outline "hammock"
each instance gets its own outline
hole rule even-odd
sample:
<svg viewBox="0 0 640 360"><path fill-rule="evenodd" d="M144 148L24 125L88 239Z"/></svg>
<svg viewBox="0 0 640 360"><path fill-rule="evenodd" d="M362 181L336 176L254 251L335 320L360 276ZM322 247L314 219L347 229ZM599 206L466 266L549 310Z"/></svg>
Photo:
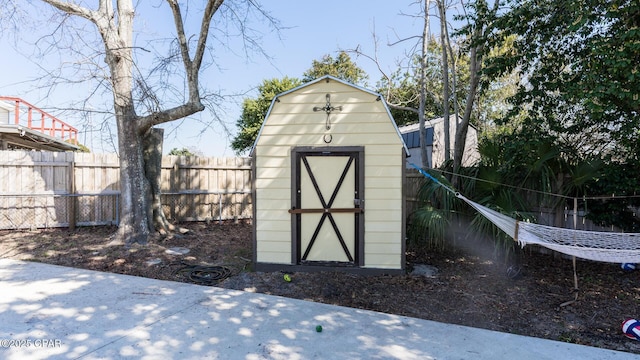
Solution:
<svg viewBox="0 0 640 360"><path fill-rule="evenodd" d="M535 244L572 256L596 261L618 263L640 263L640 233L622 233L578 230L555 227L519 221L470 200L459 194L455 195L466 202L522 246Z"/></svg>
<svg viewBox="0 0 640 360"><path fill-rule="evenodd" d="M424 175L455 194L455 196L463 200L512 238L523 247L532 244L539 245L568 255L590 260L615 263L640 263L640 233L622 233L578 230L555 227L519 221L468 199L444 185L423 170L412 164Z"/></svg>

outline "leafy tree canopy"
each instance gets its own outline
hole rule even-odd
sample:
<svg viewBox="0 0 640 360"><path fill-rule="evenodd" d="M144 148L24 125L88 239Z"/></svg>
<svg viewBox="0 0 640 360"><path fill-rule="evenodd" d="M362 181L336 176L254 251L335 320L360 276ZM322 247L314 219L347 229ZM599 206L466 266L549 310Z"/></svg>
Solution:
<svg viewBox="0 0 640 360"><path fill-rule="evenodd" d="M64 141L71 144L73 144L79 147L77 151L76 149L77 152L89 153L91 152L89 148L86 146L80 143L75 140L71 139L68 139Z"/></svg>
<svg viewBox="0 0 640 360"><path fill-rule="evenodd" d="M364 85L368 77L365 71L358 67L352 60L348 53L340 51L335 59L329 54L323 56L321 60L313 60L312 67L303 74L302 82L308 82L326 75L330 75L356 85Z"/></svg>
<svg viewBox="0 0 640 360"><path fill-rule="evenodd" d="M230 146L238 153L242 153L250 149L253 145L267 113L273 98L277 95L300 85L301 81L295 78L285 77L281 79L270 79L264 80L258 88L259 93L257 98L248 98L243 101L241 118L235 123L239 131Z"/></svg>
<svg viewBox="0 0 640 360"><path fill-rule="evenodd" d="M168 154L168 155L183 156L194 156L195 154L191 152L188 148L184 147L180 149L176 148L173 148Z"/></svg>
<svg viewBox="0 0 640 360"><path fill-rule="evenodd" d="M640 98L639 64L637 60L640 56L640 3L634 0L510 0L506 11L496 21L498 30L491 39L493 45L499 45L510 34L517 35L512 50L494 58L485 69L486 74L495 77L519 68L523 80L519 89L512 98L514 114L525 108L528 121L545 123L547 130L568 133L573 133L597 126L600 132L607 133L626 156L637 154L640 141Z"/></svg>

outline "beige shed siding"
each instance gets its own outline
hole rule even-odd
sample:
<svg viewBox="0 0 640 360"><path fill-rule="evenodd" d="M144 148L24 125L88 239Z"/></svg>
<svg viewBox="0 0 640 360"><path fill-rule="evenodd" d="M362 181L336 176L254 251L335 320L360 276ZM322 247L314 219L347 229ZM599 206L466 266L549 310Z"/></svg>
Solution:
<svg viewBox="0 0 640 360"><path fill-rule="evenodd" d="M374 189L387 189L396 187L398 180L394 178L390 177L370 177L365 179L367 188Z"/></svg>
<svg viewBox="0 0 640 360"><path fill-rule="evenodd" d="M274 200L278 201L282 199L286 199L290 197L290 189L280 189L269 187L268 191L264 191L256 195L256 199L261 201L265 201ZM273 208L272 206L268 208Z"/></svg>
<svg viewBox="0 0 640 360"><path fill-rule="evenodd" d="M367 195L367 200L373 199L388 200L396 200L402 197L402 192L401 188L381 188L376 192L371 195ZM374 190L370 188L366 190Z"/></svg>
<svg viewBox="0 0 640 360"><path fill-rule="evenodd" d="M254 150L256 165L255 187L257 195L256 202L256 261L264 263L291 264L291 215L285 210L291 207L291 148L299 146L365 146L365 229L364 268L400 268L402 259L402 173L404 165L401 158L403 145L392 122L389 118L383 103L371 94L334 81L327 83L323 81L299 89L279 97L272 107ZM335 106L342 106L342 110L332 112L330 116L331 130L325 130L326 113L322 112L313 112L313 106L325 106L327 93L331 93L331 103ZM326 144L323 140L324 133L332 134L331 144Z"/></svg>
<svg viewBox="0 0 640 360"><path fill-rule="evenodd" d="M259 240L256 245L257 261L271 263L291 263L291 233L290 216L287 211L290 207L290 202L285 200L290 198L290 161L288 157L288 146L286 147L264 147L256 148L256 174L255 185L256 189L269 189L256 192L256 231L259 236ZM261 152L265 152L264 157Z"/></svg>
<svg viewBox="0 0 640 360"><path fill-rule="evenodd" d="M268 242L259 242L257 248L258 253L259 257L258 257L257 261L263 263L286 264L290 264L291 260L290 258L287 260L283 257L285 253L283 252L271 251L272 247L270 247ZM290 241L289 244L290 247Z"/></svg>
<svg viewBox="0 0 640 360"><path fill-rule="evenodd" d="M365 267L371 268L394 269L398 269L402 258L398 250L398 254L391 254L387 253L381 254L370 254L372 253L367 254L367 262L376 265L368 265Z"/></svg>
<svg viewBox="0 0 640 360"><path fill-rule="evenodd" d="M384 222L397 222L402 221L402 214L399 212L391 212L384 209L367 209L366 216L369 221L377 223Z"/></svg>
<svg viewBox="0 0 640 360"><path fill-rule="evenodd" d="M277 178L270 178L272 179L267 178L263 178L256 181L256 187L261 188L271 187L278 188L289 188L289 182L291 182L287 179Z"/></svg>

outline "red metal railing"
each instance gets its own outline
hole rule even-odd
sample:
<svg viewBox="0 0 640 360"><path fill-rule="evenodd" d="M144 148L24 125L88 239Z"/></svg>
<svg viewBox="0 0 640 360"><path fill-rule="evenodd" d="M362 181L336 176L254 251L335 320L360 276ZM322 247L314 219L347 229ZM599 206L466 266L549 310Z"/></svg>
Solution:
<svg viewBox="0 0 640 360"><path fill-rule="evenodd" d="M77 145L78 130L74 127L57 118L41 109L19 98L13 97L8 97L0 96L0 101L11 102L14 106L14 112L15 124L25 126L30 129L46 134L50 136L62 139L64 141L71 140L72 144ZM26 125L24 119L26 116Z"/></svg>

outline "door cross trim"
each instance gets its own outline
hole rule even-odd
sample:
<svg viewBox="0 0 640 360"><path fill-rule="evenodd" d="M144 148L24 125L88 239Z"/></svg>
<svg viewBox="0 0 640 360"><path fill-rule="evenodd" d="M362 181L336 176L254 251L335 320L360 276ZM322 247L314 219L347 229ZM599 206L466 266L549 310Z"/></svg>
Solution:
<svg viewBox="0 0 640 360"><path fill-rule="evenodd" d="M291 224L292 248L291 255L293 264L324 266L363 266L364 260L364 146L342 146L324 147L303 146L291 148L291 207L288 211L291 215ZM346 164L339 179L328 200L322 195L319 184L319 173L313 174L310 167L313 163L310 158L332 156L347 158ZM318 246L318 239L326 230L334 233L334 251L341 247L345 260L321 260L309 259L310 253L314 245ZM344 181L351 170L355 171L353 189L354 207L346 207L332 208L335 199L343 197L341 187L345 187ZM315 192L320 207L310 208L301 208L302 202L300 188L302 176L306 177L310 186L305 190L306 194ZM333 214L348 214L351 213L355 228L349 231L349 235L346 239L342 233L345 229L339 229ZM302 239L302 230L304 214L322 214L312 222L318 221L317 226L310 228L313 224L306 223L305 227L310 231L314 229L313 233L309 232ZM328 218L332 229L321 230ZM328 193L326 183L323 190ZM352 237L350 231L355 231ZM302 174L305 168L306 175ZM306 248L302 248L304 242Z"/></svg>
<svg viewBox="0 0 640 360"><path fill-rule="evenodd" d="M326 219L328 218L343 250L349 262L353 262L354 260L334 219L331 212L328 211L331 207L354 160L354 156L351 154L337 184L328 203L326 203L318 185L317 181L311 169L306 156L301 156L301 160L302 160L319 199L325 211L324 212L319 222L301 259L301 261L306 261L309 254Z"/></svg>
<svg viewBox="0 0 640 360"><path fill-rule="evenodd" d="M357 213L363 213L365 209L357 208L310 208L308 209L289 209L288 212L292 214L318 213L352 213L350 212Z"/></svg>

